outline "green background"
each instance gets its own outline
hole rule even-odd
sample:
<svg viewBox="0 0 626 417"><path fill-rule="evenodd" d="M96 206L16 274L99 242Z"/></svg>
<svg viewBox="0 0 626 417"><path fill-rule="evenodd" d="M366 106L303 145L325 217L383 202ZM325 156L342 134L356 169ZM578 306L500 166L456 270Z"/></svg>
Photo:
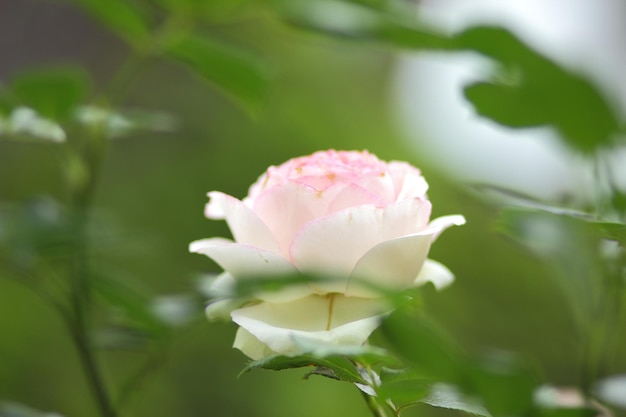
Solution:
<svg viewBox="0 0 626 417"><path fill-rule="evenodd" d="M438 166L421 157L394 126L390 98L390 81L395 57L391 50L371 44L353 43L293 29L272 16L263 14L252 19L211 28L213 34L264 56L271 64L274 78L259 110L252 117L228 98L176 64L157 60L146 66L127 93L123 107L168 111L179 120L175 133L142 133L111 142L95 198L96 210L114 222L118 235L114 243L103 246L101 255L153 295L192 293L199 274L219 271L209 259L186 251L189 242L203 237L229 236L225 224L203 218L206 191L219 190L240 198L267 166L322 149L367 149L384 159L406 160L421 168L429 183L434 215L465 214L468 225L447 231L431 250L431 257L447 265L456 275L456 284L440 293L429 287L423 292L427 311L469 352L514 351L530 361L545 380L557 385L575 385L578 381L577 359L579 342L566 302L544 264L494 229L497 213L475 193L441 176ZM200 318L177 330L167 354L133 396L128 416L274 416L365 416L369 414L357 390L348 384L315 377L303 381L304 371L255 371L236 378L248 359L231 347L236 327L230 323L210 323ZM97 415L67 332L56 312L18 282L0 277L0 398L71 417ZM77 64L93 75L95 85L106 83L129 51L122 41L74 5L63 2L7 0L0 7L0 82L5 83L22 70L55 64ZM65 199L59 166L50 145L0 141L0 200L19 203L44 194ZM144 351L103 351L100 360L109 381L118 381L145 358ZM406 415L439 416L457 414L422 406Z"/></svg>

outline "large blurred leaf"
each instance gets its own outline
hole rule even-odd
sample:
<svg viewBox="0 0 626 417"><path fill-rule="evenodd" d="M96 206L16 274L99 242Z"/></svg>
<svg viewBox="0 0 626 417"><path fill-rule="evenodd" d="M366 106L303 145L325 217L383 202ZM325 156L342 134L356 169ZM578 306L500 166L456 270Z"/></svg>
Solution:
<svg viewBox="0 0 626 417"><path fill-rule="evenodd" d="M153 309L153 298L147 291L143 290L137 285L133 285L133 280L125 274L119 271L105 265L99 264L94 274L94 278L92 281L92 287L96 294L100 296L107 306L118 310L122 314L117 314L117 319L126 325L131 325L138 328L152 336L158 336L163 335L167 327L164 322L160 319Z"/></svg>
<svg viewBox="0 0 626 417"><path fill-rule="evenodd" d="M141 10L133 0L73 0L78 4L84 8L105 25L122 36L132 44L137 44L145 40L149 34L149 26Z"/></svg>
<svg viewBox="0 0 626 417"><path fill-rule="evenodd" d="M376 1L351 1L329 0L310 1L304 0L273 0L286 19L295 25L300 27L350 39L375 41L388 43L396 46L417 49L448 49L452 47L450 39L424 27L406 24L397 14L390 12L389 2L384 2L387 7Z"/></svg>
<svg viewBox="0 0 626 417"><path fill-rule="evenodd" d="M526 415L533 407L533 395L537 382L533 374L527 366L517 358L508 354L495 353L471 364L467 373L470 389L481 398L483 404L491 413L498 416Z"/></svg>
<svg viewBox="0 0 626 417"><path fill-rule="evenodd" d="M269 78L269 71L265 63L258 58L246 52L231 46L201 37L190 35L181 38L167 47L166 53L175 59L188 65L195 73L219 87L238 102L250 110L254 110L264 96Z"/></svg>
<svg viewBox="0 0 626 417"><path fill-rule="evenodd" d="M40 69L22 72L11 81L10 92L19 104L30 107L43 116L59 121L67 119L78 105L85 99L89 86L89 77L80 69L74 67L62 68Z"/></svg>
<svg viewBox="0 0 626 417"><path fill-rule="evenodd" d="M408 18L408 13L394 13L388 10L356 4L352 1L328 0L315 1L289 0L274 0L281 8L286 19L299 26L325 33L351 39L376 41L398 47L420 50L463 51L467 50L474 51L489 57L501 65L502 72L489 81L475 83L465 88L465 96L474 106L479 114L503 125L515 128L543 126L553 126L561 134L568 145L583 153L591 153L604 146L611 145L621 128L612 105L594 85L583 77L563 68L531 48L506 29L499 27L478 26L453 36L448 36L430 28L423 22ZM501 77L503 71L507 77Z"/></svg>
<svg viewBox="0 0 626 417"><path fill-rule="evenodd" d="M459 352L450 340L432 323L424 318L412 317L400 309L384 320L381 329L382 333L389 342L391 347L404 358L424 377L428 377L440 381L456 382L461 379L462 365Z"/></svg>
<svg viewBox="0 0 626 417"><path fill-rule="evenodd" d="M466 97L472 102L479 113L502 124L513 127L529 127L545 125L554 125L572 147L582 152L589 153L602 146L610 144L619 128L619 123L609 103L589 81L560 67L552 61L533 50L506 29L495 27L476 27L467 30L456 36L454 40L460 48L466 48L479 52L497 61L507 70L515 74L513 82L481 82L468 86L465 90Z"/></svg>

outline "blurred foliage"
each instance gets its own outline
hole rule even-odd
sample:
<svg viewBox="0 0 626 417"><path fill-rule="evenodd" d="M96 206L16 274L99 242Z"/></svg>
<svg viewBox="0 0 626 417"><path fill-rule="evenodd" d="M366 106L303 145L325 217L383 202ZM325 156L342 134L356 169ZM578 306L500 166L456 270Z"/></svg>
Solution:
<svg viewBox="0 0 626 417"><path fill-rule="evenodd" d="M15 66L0 75L0 325L2 331L0 385L0 416L55 416L29 407L88 417L108 406L97 393L108 392L123 415L248 416L368 415L358 390L375 406L429 417L461 412L498 416L591 416L606 412L594 402L566 409L557 402L539 405L535 398L542 384L573 385L616 409L624 408L624 302L625 234L623 194L608 187L593 212L586 207L560 207L534 201L486 201L447 182L428 161L408 155L391 123L385 83L395 50L471 51L491 58L500 68L491 78L465 87L465 95L480 115L512 128L551 125L569 148L591 157L619 143L623 129L609 99L585 78L550 61L502 27L474 27L450 37L414 18L409 2L390 0L215 0L78 0L52 3L31 0L8 2L10 12L0 17L0 38L15 36L3 20L18 19L33 33L9 53L17 63L28 57L36 64ZM205 191L217 188L238 196L268 165L322 148L366 148L386 159L408 159L425 170L436 211L465 213L470 225L433 249L433 256L451 266L459 279L452 289L435 297L428 288L420 293L416 312L408 304L388 317L371 341L378 346L349 350L303 344L306 355L275 357L248 364L244 370L306 368L278 373L250 372L235 381L243 357L229 348L234 326L205 323L202 310L205 300L194 278L207 264L186 252L188 242L203 236L226 234L225 226L202 220ZM48 16L75 39L84 37L72 24L80 22L92 29L82 40L96 55L89 55L75 45L70 59L49 60L30 53L32 45L54 42L42 24ZM101 369L95 401L86 383ZM316 375L351 382L344 385L318 377L296 385L294 379ZM498 216L497 229L508 238L490 233ZM209 81L216 89L205 88L197 79ZM29 18L29 8L42 14Z"/></svg>

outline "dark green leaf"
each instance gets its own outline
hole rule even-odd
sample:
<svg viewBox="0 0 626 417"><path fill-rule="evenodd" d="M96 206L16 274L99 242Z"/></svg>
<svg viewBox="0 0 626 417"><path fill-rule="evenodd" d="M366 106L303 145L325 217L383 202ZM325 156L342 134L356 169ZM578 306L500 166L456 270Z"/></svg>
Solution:
<svg viewBox="0 0 626 417"><path fill-rule="evenodd" d="M10 89L18 102L35 110L42 116L60 121L67 119L85 98L89 87L89 78L83 71L77 68L69 67L66 68L39 69L22 73L12 81Z"/></svg>
<svg viewBox="0 0 626 417"><path fill-rule="evenodd" d="M258 58L248 53L227 45L211 40L194 36L185 36L167 47L167 53L173 58L186 64L197 74L216 85L249 110L254 110L265 94L269 78L268 66Z"/></svg>
<svg viewBox="0 0 626 417"><path fill-rule="evenodd" d="M376 388L377 395L383 399L390 400L397 406L401 408L420 403L427 397L430 391L430 387L434 383L433 379L420 376L418 372L410 368L399 370L383 368L380 374L381 382L380 386Z"/></svg>
<svg viewBox="0 0 626 417"><path fill-rule="evenodd" d="M349 359L342 357L328 357L322 358L308 354L303 355L280 355L268 357L260 360L251 362L242 370L241 375L250 371L258 368L270 370L278 370L309 367L313 372L319 373L319 368L330 370L338 379L349 382L362 384L366 383L361 376L355 366Z"/></svg>
<svg viewBox="0 0 626 417"><path fill-rule="evenodd" d="M131 43L136 43L141 42L147 38L149 34L149 27L141 11L132 0L73 0L83 7L95 17L108 27L122 36Z"/></svg>
<svg viewBox="0 0 626 417"><path fill-rule="evenodd" d="M571 147L584 153L591 153L604 146L610 145L619 129L619 122L610 103L606 99L588 80L564 69L545 57L533 50L508 31L497 27L476 27L466 30L454 38L457 47L477 51L499 62L505 70L512 71L516 75L512 82L481 82L468 86L465 90L466 97L471 101L480 114L502 124L513 127L528 127L551 125L556 128Z"/></svg>

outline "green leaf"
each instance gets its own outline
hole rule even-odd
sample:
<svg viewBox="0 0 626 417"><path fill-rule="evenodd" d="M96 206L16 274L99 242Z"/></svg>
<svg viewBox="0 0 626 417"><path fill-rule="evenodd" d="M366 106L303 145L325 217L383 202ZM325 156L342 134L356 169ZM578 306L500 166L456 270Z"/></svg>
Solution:
<svg viewBox="0 0 626 417"><path fill-rule="evenodd" d="M116 32L132 44L138 44L148 38L149 34L149 26L139 7L131 0L73 0L78 4L84 8L95 17L112 30Z"/></svg>
<svg viewBox="0 0 626 417"><path fill-rule="evenodd" d="M426 378L411 368L403 369L395 369L383 368L380 373L381 383L379 387L377 387L376 392L378 396L386 400L391 400L397 407L402 408L421 403L429 394L431 385L435 382L432 378Z"/></svg>
<svg viewBox="0 0 626 417"><path fill-rule="evenodd" d="M309 354L304 355L278 355L251 362L241 371L240 375L258 368L270 370L279 370L309 367L317 374L321 373L314 368L320 368L332 371L332 373L337 379L353 383L366 384L353 363L348 359L340 356L324 357L319 357Z"/></svg>
<svg viewBox="0 0 626 417"><path fill-rule="evenodd" d="M10 92L18 102L33 109L42 116L57 121L63 121L69 118L77 106L85 99L89 86L89 79L85 72L75 67L40 69L23 72L13 79L10 86Z"/></svg>
<svg viewBox="0 0 626 417"><path fill-rule="evenodd" d="M277 1L280 10L287 21L299 27L349 39L381 42L399 47L419 49L448 49L453 46L450 38L418 25L409 25L404 22L395 14L386 9L382 4L374 5L367 1L361 2L350 2L335 0L319 0L314 2L303 0Z"/></svg>
<svg viewBox="0 0 626 417"><path fill-rule="evenodd" d="M504 28L483 26L471 28L457 35L454 40L458 47L473 50L488 56L501 64L503 68L515 75L513 80L501 81L479 82L466 87L465 94L480 114L504 125L517 128L551 125L556 128L571 147L583 153L591 153L602 147L612 144L619 129L619 122L611 105L595 86L583 77L563 69L552 61L536 52Z"/></svg>
<svg viewBox="0 0 626 417"><path fill-rule="evenodd" d="M481 416L490 417L491 415L488 411L474 400L462 394L458 389L453 386L445 384L435 384L430 387L430 391L426 397L421 401L435 407L463 411L470 414Z"/></svg>
<svg viewBox="0 0 626 417"><path fill-rule="evenodd" d="M269 79L269 70L266 64L258 58L248 53L225 44L205 38L190 35L181 38L177 41L166 47L166 53L171 57L187 65L197 74L220 88L237 102L252 112L259 105L265 94Z"/></svg>
<svg viewBox="0 0 626 417"><path fill-rule="evenodd" d="M380 330L383 335L389 343L389 348L394 350L408 361L419 372L425 377L433 378L439 380L453 382L460 379L462 369L461 356L456 347L443 333L440 329L423 317L410 317L403 309L399 309L384 320Z"/></svg>
<svg viewBox="0 0 626 417"><path fill-rule="evenodd" d="M153 304L152 297L137 287L131 285L132 279L119 271L112 270L112 269L101 264L96 270L97 272L91 282L93 289L109 307L113 307L119 310L123 314L117 318L138 327L153 336L158 336L163 335L167 328L165 324L155 313L153 309Z"/></svg>
<svg viewBox="0 0 626 417"><path fill-rule="evenodd" d="M501 416L525 415L533 406L533 396L537 383L534 373L522 362L514 356L504 353L490 355L481 360L470 365L467 370L468 386L482 401L486 409L494 415Z"/></svg>

